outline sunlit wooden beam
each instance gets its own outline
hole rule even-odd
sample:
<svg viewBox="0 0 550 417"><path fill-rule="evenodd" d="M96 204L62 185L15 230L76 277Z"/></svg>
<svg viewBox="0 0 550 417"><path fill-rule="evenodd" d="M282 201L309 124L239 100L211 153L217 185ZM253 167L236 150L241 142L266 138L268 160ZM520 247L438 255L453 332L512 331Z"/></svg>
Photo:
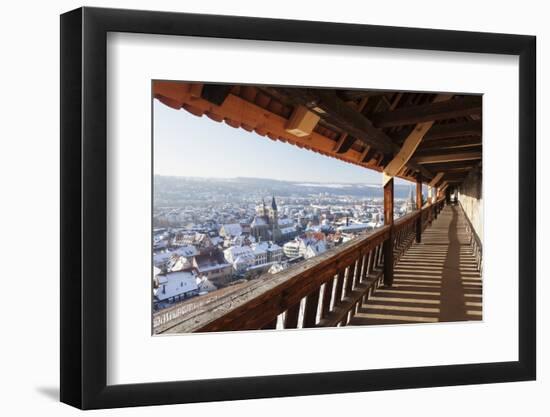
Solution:
<svg viewBox="0 0 550 417"><path fill-rule="evenodd" d="M296 89L280 87L261 87L262 90L271 95L287 101L291 100L295 103L304 105L313 111L317 112L324 120L333 125L346 132L360 141L385 155L393 155L399 151L400 147L381 129L377 129L367 117L349 105L335 94L334 91L323 89ZM432 178L433 174L426 168L417 164L410 160L407 164L413 171L420 172L425 178Z"/></svg>
<svg viewBox="0 0 550 417"><path fill-rule="evenodd" d="M413 130L405 140L399 151L384 169L384 174L387 176L392 177L398 174L411 158L425 135L432 126L434 122L433 121L430 121L417 124ZM453 97L451 95L437 95L432 103L436 103L446 101Z"/></svg>
<svg viewBox="0 0 550 417"><path fill-rule="evenodd" d="M432 187L436 186L437 184L441 179L444 175L444 173L442 172L438 172L434 178L430 181L429 185Z"/></svg>
<svg viewBox="0 0 550 417"><path fill-rule="evenodd" d="M312 133L320 118L317 114L311 111L304 106L296 106L291 116L286 125L285 130L289 133L295 136L301 137L308 136Z"/></svg>

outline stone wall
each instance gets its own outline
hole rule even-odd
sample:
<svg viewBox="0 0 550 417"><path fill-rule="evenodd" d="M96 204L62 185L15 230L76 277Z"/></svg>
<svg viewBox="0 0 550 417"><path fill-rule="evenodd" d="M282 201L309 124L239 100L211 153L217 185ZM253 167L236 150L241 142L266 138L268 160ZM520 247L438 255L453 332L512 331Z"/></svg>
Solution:
<svg viewBox="0 0 550 417"><path fill-rule="evenodd" d="M480 239L483 243L483 207L482 184L482 173L480 167L470 172L458 190L458 200Z"/></svg>

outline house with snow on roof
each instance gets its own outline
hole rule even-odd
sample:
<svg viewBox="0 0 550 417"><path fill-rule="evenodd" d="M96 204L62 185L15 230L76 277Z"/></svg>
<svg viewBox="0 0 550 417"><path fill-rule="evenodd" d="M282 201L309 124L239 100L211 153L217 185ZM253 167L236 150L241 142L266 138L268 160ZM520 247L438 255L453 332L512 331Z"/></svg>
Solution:
<svg viewBox="0 0 550 417"><path fill-rule="evenodd" d="M206 277L198 277L197 276L196 281L198 287L199 295L202 295L217 290L217 287Z"/></svg>
<svg viewBox="0 0 550 417"><path fill-rule="evenodd" d="M157 275L156 278L159 286L153 290L154 300L155 304L176 302L196 295L199 293L199 289L196 279L197 278L195 273L190 271L184 271L180 272L176 272L163 275Z"/></svg>
<svg viewBox="0 0 550 417"><path fill-rule="evenodd" d="M217 250L207 253L198 255L193 258L193 266L201 276L205 276L216 285L222 285L227 283L230 281L233 274L233 268L231 264L226 261L222 252Z"/></svg>
<svg viewBox="0 0 550 417"><path fill-rule="evenodd" d="M243 233L243 229L239 223L235 223L231 224L226 224L222 225L219 231L219 235L223 237L231 239L235 237L239 236Z"/></svg>

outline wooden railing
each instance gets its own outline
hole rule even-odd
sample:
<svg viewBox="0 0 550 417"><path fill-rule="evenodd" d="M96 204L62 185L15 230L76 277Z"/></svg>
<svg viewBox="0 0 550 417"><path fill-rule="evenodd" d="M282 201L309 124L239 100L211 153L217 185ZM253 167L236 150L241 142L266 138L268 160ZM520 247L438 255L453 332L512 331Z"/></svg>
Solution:
<svg viewBox="0 0 550 417"><path fill-rule="evenodd" d="M153 313L153 334L161 333L170 328L173 327L174 323L181 321L181 318L186 316L200 308L219 300L226 299L231 295L241 291L246 287L252 284L251 282L242 282L216 291L212 293L197 296L187 300L175 303L174 305L160 310Z"/></svg>
<svg viewBox="0 0 550 417"><path fill-rule="evenodd" d="M470 237L470 248L475 257L477 270L481 272L482 268L482 243L476 231L461 204L459 205L465 214L464 217L466 220L466 229Z"/></svg>
<svg viewBox="0 0 550 417"><path fill-rule="evenodd" d="M417 223L418 219L422 211L416 210L396 220L394 224L394 263L397 263L399 259L403 254L411 245L415 239Z"/></svg>
<svg viewBox="0 0 550 417"><path fill-rule="evenodd" d="M443 207L445 201L441 200L434 204L426 206L399 219L391 226L383 226L375 231L358 237L330 251L274 275L266 274L238 291L203 305L176 320L162 320L162 329L158 332L177 333L282 328L288 329L347 325L362 304L366 302L376 288L384 284L384 244L393 237L393 263L413 244L418 227L425 228Z"/></svg>
<svg viewBox="0 0 550 417"><path fill-rule="evenodd" d="M441 211L445 205L445 198L442 198L433 204L428 204L423 207L421 211L421 223L422 231L426 229L438 215Z"/></svg>

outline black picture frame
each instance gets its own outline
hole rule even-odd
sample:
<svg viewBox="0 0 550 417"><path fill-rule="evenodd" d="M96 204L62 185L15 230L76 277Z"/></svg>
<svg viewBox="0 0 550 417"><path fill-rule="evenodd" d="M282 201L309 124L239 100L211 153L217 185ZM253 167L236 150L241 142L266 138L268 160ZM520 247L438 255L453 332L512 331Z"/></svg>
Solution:
<svg viewBox="0 0 550 417"><path fill-rule="evenodd" d="M81 8L61 15L61 354L61 401L82 409L104 408L291 396L533 380L536 376L536 145L536 38L532 36L288 20L95 8ZM119 32L327 44L515 55L519 57L519 293L519 361L388 369L248 377L109 386L106 382L107 368L107 316L106 307L107 172L106 49L108 32Z"/></svg>

